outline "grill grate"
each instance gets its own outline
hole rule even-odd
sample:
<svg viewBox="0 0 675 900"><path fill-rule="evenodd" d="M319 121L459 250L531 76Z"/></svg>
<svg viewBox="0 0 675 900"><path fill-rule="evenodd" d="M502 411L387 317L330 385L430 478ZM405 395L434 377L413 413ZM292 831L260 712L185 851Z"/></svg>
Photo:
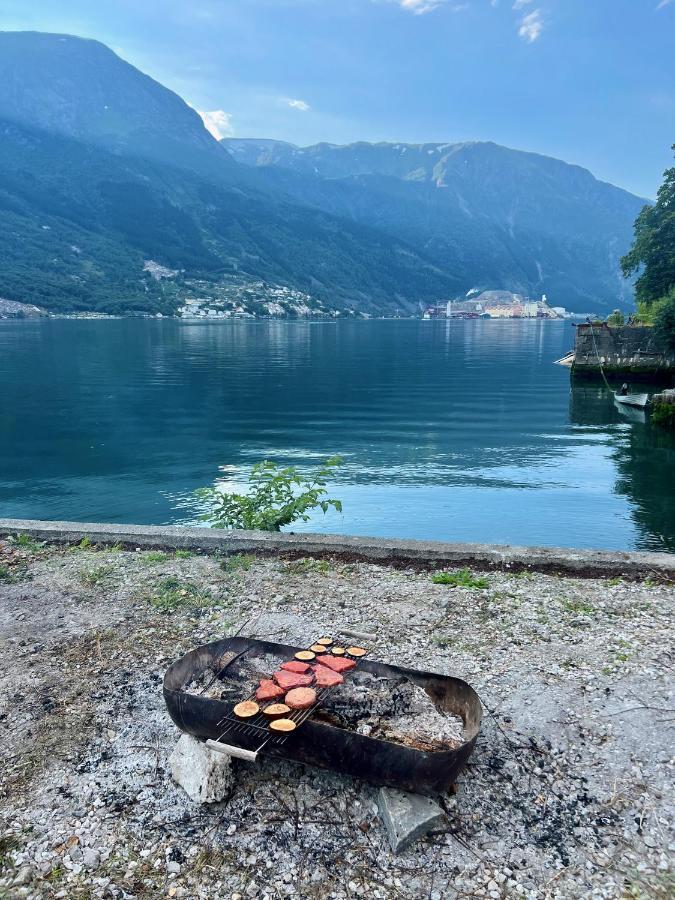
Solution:
<svg viewBox="0 0 675 900"><path fill-rule="evenodd" d="M262 738L264 742L259 749L267 743L273 743L281 746L319 707L328 695L341 685L334 685L318 689L314 688L317 694L316 700L312 706L301 710L293 710L283 718L291 719L297 726L292 732L276 734L269 726L269 721L261 710L249 720L240 720L232 714L225 715L217 724L224 729L217 739L219 742L229 731L252 737ZM358 668L359 661L366 655L357 658L348 657L357 664L354 668L342 674L345 679ZM245 699L256 702L255 691Z"/></svg>

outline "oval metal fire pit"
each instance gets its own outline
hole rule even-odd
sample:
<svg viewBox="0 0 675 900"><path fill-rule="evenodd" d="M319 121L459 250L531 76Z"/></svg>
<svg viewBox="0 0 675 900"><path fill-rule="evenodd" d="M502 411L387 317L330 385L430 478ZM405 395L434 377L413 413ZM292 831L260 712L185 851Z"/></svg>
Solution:
<svg viewBox="0 0 675 900"><path fill-rule="evenodd" d="M438 709L460 717L464 724L464 742L455 748L429 752L391 741L363 735L312 717L306 721L281 744L270 742L264 747L263 754L338 771L380 785L431 795L447 791L456 780L459 772L473 751L480 728L482 709L478 695L466 681L448 676L388 665L368 659L359 662L358 671L397 680L403 677L424 689ZM203 645L189 652L171 665L165 674L163 686L164 698L172 720L181 730L201 739L219 740L235 703L184 691L184 687L205 672L217 672L224 687L228 682L227 666L223 671L221 661L226 654L253 655L271 654L281 659L291 659L300 648L239 636ZM227 732L227 742L246 750L256 750L261 740L236 729Z"/></svg>

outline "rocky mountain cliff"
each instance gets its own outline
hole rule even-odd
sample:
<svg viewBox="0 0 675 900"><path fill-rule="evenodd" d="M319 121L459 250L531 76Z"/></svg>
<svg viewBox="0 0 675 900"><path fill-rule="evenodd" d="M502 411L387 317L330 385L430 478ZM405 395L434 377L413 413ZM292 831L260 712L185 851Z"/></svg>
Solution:
<svg viewBox="0 0 675 900"><path fill-rule="evenodd" d="M230 139L223 142L236 160L265 173L269 184L282 188L295 197L337 214L384 229L410 242L459 279L464 287L497 287L534 295L546 293L559 303L578 309L603 309L632 302L631 286L621 278L618 260L631 243L633 220L646 201L593 177L587 170L549 157L509 149L492 143L428 144L355 144L342 146L323 143L304 148L277 141Z"/></svg>

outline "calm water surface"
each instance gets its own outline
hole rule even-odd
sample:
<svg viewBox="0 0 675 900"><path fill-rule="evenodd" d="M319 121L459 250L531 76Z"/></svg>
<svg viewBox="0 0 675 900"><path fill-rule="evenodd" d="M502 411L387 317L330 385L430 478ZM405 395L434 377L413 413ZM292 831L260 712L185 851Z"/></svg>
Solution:
<svg viewBox="0 0 675 900"><path fill-rule="evenodd" d="M265 458L306 467L336 452L346 460L331 490L344 504L344 514L328 513L301 527L306 530L401 537L589 547L675 549L675 441L642 421L625 418L597 385L570 388L569 370L551 364L573 345L574 330L563 323L406 321L322 323L187 323L153 320L83 321L0 322L0 516L160 524L197 521L192 491L215 480L220 465L234 485L253 462Z"/></svg>

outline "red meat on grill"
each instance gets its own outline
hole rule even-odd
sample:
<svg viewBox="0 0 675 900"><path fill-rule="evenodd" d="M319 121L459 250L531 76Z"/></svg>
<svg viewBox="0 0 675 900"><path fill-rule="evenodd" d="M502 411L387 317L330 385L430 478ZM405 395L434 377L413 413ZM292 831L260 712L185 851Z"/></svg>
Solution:
<svg viewBox="0 0 675 900"><path fill-rule="evenodd" d="M270 679L262 679L258 688L256 691L256 698L262 701L276 699L284 695L285 691Z"/></svg>
<svg viewBox="0 0 675 900"><path fill-rule="evenodd" d="M350 659L339 657L327 656L327 655L317 659L317 663L321 666L327 667L335 672L341 673L351 670L356 666L356 662Z"/></svg>
<svg viewBox="0 0 675 900"><path fill-rule="evenodd" d="M291 660L293 661L288 661L281 664L280 668L292 672L302 674L307 673L310 669L309 664L299 661Z"/></svg>
<svg viewBox="0 0 675 900"><path fill-rule="evenodd" d="M316 685L319 687L331 687L343 683L344 680L341 674L333 671L325 666L318 665L314 667Z"/></svg>
<svg viewBox="0 0 675 900"><path fill-rule="evenodd" d="M316 692L310 688L297 688L288 692L285 697L285 702L291 709L300 710L310 708L316 701Z"/></svg>
<svg viewBox="0 0 675 900"><path fill-rule="evenodd" d="M311 684L313 679L313 673L306 674L290 672L286 670L280 670L274 673L273 677L277 684L285 690L290 690L294 688L305 687Z"/></svg>

